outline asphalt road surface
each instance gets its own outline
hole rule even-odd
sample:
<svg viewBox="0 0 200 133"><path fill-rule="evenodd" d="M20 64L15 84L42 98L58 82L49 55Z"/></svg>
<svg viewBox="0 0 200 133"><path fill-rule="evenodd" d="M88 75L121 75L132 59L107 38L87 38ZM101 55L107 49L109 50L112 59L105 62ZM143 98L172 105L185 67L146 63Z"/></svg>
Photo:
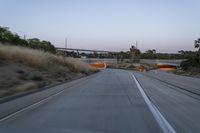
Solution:
<svg viewBox="0 0 200 133"><path fill-rule="evenodd" d="M197 90L200 88L200 79L191 78L179 76L158 71L154 72L140 73L131 71L108 69L103 71L82 82L80 84L76 84L70 87L70 91L68 91L67 82L63 87L67 90L54 97L45 101L45 102L15 115L7 120L0 122L0 132L5 133L9 132L14 133L36 133L34 132L43 133L67 133L65 132L74 133L121 133L148 133L177 132L184 133L193 132L200 133L200 97ZM171 130L165 129L165 126L170 129ZM185 83L188 86L184 86ZM145 94L142 93L143 90Z"/></svg>

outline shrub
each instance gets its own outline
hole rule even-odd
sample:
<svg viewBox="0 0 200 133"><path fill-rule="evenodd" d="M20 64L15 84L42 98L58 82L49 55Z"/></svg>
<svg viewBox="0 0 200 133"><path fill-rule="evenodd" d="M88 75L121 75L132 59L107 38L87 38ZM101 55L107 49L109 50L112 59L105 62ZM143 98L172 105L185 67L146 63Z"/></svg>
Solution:
<svg viewBox="0 0 200 133"><path fill-rule="evenodd" d="M191 57L188 59L184 61L182 61L180 65L182 69L187 70L192 67L200 67L200 58L198 56L195 56Z"/></svg>

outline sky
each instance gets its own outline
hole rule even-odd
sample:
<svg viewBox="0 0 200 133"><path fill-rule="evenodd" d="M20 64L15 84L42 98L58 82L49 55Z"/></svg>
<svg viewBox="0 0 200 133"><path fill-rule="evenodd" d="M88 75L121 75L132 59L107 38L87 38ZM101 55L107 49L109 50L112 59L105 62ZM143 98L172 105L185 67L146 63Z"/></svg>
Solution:
<svg viewBox="0 0 200 133"><path fill-rule="evenodd" d="M136 40L138 41L138 48L143 52L149 49L155 49L159 52L175 53L180 50L194 50L193 43L195 39L200 38L200 9L199 11L200 0L0 0L0 26L9 27L11 31L18 33L21 36L26 35L26 38L31 38L35 37L44 40L49 40L57 47L65 47L65 37L68 40L67 47L72 48L94 49L99 50L122 51L128 51L131 45L134 45Z"/></svg>

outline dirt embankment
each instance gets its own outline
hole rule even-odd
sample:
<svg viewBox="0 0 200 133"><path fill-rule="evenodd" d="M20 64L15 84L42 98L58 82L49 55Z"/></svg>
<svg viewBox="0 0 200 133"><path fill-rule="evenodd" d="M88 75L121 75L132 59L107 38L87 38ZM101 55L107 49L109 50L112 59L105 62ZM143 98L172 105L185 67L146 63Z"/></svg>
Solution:
<svg viewBox="0 0 200 133"><path fill-rule="evenodd" d="M3 45L0 44L0 98L11 95L34 89L38 89L45 86L73 79L86 75L96 72L97 70L91 67L87 64L78 60L71 58L66 58L37 50L34 50L15 46Z"/></svg>
<svg viewBox="0 0 200 133"><path fill-rule="evenodd" d="M187 70L179 69L178 69L174 71L173 72L173 73L178 75L187 76L191 77L200 78L200 67L192 67Z"/></svg>

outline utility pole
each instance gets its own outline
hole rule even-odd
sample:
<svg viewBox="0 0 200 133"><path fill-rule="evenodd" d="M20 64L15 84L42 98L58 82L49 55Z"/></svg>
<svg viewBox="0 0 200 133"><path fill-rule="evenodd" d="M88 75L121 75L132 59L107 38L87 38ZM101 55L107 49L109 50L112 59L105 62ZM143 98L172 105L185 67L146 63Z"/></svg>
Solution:
<svg viewBox="0 0 200 133"><path fill-rule="evenodd" d="M65 50L65 56L67 56L67 37L65 37L65 48L66 52Z"/></svg>
<svg viewBox="0 0 200 133"><path fill-rule="evenodd" d="M26 40L26 35L24 33L24 40Z"/></svg>
<svg viewBox="0 0 200 133"><path fill-rule="evenodd" d="M65 39L65 49L67 49L67 36Z"/></svg>

